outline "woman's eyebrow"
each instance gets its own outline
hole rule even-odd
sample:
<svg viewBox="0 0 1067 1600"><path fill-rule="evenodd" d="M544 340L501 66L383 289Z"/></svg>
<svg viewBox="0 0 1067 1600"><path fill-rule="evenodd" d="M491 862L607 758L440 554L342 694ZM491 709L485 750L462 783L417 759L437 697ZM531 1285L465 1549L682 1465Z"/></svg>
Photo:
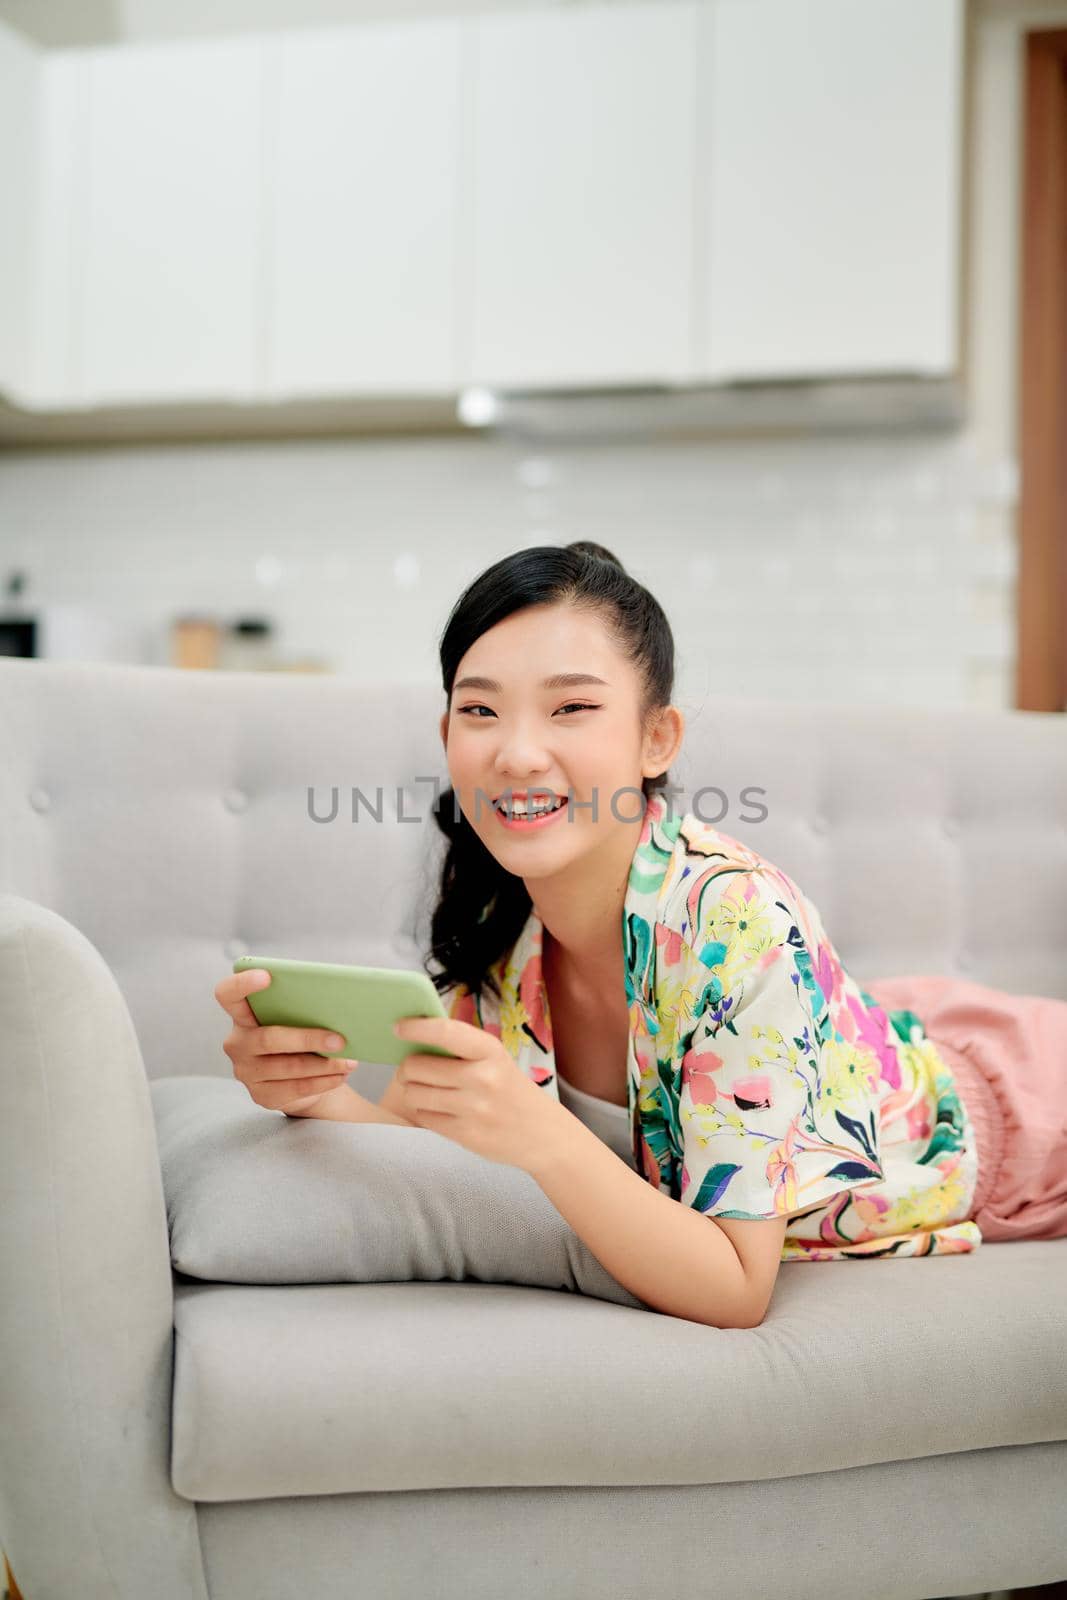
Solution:
<svg viewBox="0 0 1067 1600"><path fill-rule="evenodd" d="M606 681L594 675L585 673L559 673L541 681L540 687L546 690L573 687L581 685L595 685L611 687ZM501 684L489 678L480 676L467 676L457 681L452 688L454 693L466 688L490 691L499 693L503 692Z"/></svg>

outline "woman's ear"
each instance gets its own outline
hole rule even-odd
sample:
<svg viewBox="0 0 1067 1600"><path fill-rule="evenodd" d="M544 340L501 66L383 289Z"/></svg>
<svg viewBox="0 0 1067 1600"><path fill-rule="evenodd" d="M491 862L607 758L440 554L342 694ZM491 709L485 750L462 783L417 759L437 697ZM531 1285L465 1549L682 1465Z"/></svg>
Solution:
<svg viewBox="0 0 1067 1600"><path fill-rule="evenodd" d="M671 705L661 711L646 741L646 762L656 767L656 772L647 776L657 776L671 766L677 757L683 743L685 723L684 715L677 706Z"/></svg>
<svg viewBox="0 0 1067 1600"><path fill-rule="evenodd" d="M449 719L449 714L447 710L442 714L440 722L440 734L443 745L447 752L447 731Z"/></svg>

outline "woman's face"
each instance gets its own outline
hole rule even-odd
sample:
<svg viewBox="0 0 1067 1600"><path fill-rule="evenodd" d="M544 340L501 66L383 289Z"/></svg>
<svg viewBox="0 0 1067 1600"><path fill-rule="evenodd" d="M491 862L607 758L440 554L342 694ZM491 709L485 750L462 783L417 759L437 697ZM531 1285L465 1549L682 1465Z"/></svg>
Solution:
<svg viewBox="0 0 1067 1600"><path fill-rule="evenodd" d="M480 637L459 662L449 709L440 722L450 777L461 810L484 844L508 871L527 878L554 872L624 830L633 845L644 808L641 778L665 769L643 742L639 725L640 685L635 669L616 649L597 614L565 604L530 607L503 620ZM541 823L511 826L491 803L511 791L514 798L547 790L572 804ZM580 674L599 681L544 683L563 674Z"/></svg>

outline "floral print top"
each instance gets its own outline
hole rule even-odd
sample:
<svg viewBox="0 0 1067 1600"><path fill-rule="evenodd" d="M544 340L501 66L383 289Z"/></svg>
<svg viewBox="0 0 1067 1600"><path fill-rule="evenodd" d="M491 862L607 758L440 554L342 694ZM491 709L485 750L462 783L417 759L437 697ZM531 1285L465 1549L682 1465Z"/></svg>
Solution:
<svg viewBox="0 0 1067 1600"><path fill-rule="evenodd" d="M711 1216L746 1219L788 1216L782 1260L823 1260L970 1252L982 1242L980 1228L969 1216L978 1176L975 1134L950 1069L912 1011L886 1011L846 973L814 906L785 874L756 851L689 813L673 817L662 793L649 798L630 868L623 911L626 996L630 1017L627 1096L631 1148L636 1171L676 1200ZM525 1073L559 1099L548 1000L541 969L542 923L533 908L518 940L492 969L502 993L477 996L461 984L450 990L449 1014L485 1028L500 1038Z"/></svg>

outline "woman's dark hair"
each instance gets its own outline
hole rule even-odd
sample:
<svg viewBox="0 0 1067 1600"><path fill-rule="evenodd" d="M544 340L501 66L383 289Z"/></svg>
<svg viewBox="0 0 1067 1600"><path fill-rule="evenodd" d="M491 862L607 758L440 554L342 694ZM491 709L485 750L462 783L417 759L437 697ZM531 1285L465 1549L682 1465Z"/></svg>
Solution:
<svg viewBox="0 0 1067 1600"><path fill-rule="evenodd" d="M480 574L459 597L448 618L439 645L443 686L448 704L459 663L476 640L503 619L528 607L563 602L599 613L619 651L636 667L643 687L640 712L642 723L671 700L674 674L674 640L668 619L654 596L629 574L610 550L592 541L580 540L565 546L531 546L496 562ZM483 984L500 994L489 968L514 946L533 904L521 876L506 871L482 842L462 812L452 786L442 791L434 808L435 820L450 842L440 876L438 902L432 914L430 956L444 970L430 975L439 992L460 983L480 997ZM641 781L645 800L669 782L667 772Z"/></svg>

